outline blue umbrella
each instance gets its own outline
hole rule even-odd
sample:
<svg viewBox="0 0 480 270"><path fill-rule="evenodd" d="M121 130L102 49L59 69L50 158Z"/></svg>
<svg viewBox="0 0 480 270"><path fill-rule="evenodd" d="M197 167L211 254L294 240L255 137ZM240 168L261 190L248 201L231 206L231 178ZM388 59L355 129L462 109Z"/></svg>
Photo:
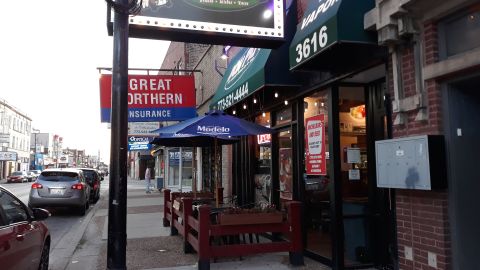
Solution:
<svg viewBox="0 0 480 270"><path fill-rule="evenodd" d="M218 138L223 138L251 135L268 134L274 133L274 130L227 114L223 111L213 110L204 115L189 119L174 125L158 129L152 132L157 132L161 134L181 134L206 136L210 136Z"/></svg>

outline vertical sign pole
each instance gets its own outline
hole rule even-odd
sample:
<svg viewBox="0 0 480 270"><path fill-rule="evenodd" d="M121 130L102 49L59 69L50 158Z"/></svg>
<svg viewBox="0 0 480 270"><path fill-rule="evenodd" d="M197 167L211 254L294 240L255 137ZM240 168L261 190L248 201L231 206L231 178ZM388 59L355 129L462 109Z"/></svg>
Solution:
<svg viewBox="0 0 480 270"><path fill-rule="evenodd" d="M109 192L108 233L107 269L126 269L126 218L127 156L128 97L128 14L115 11L113 35L114 44L113 49L112 90L111 129L110 175ZM117 0L116 3L120 6L127 7L130 1L126 0Z"/></svg>

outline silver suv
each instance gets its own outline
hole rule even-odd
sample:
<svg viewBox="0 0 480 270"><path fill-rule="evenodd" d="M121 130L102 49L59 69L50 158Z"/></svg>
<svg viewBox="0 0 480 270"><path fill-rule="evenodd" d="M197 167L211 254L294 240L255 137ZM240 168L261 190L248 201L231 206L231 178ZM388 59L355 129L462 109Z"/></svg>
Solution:
<svg viewBox="0 0 480 270"><path fill-rule="evenodd" d="M90 187L86 182L85 178L82 171L78 169L58 169L46 169L39 175L35 183L32 184L29 199L29 206L34 207L73 207L80 215L84 215L89 206Z"/></svg>

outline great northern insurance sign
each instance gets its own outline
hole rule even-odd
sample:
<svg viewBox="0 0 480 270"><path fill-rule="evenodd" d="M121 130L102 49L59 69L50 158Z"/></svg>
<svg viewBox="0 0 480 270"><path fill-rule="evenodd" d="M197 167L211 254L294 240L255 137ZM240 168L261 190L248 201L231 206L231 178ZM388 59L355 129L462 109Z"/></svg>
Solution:
<svg viewBox="0 0 480 270"><path fill-rule="evenodd" d="M190 76L158 75L154 76L150 75L129 75L128 80L128 122L135 122L179 121L191 118L196 116L195 103L195 96L194 77ZM111 75L101 75L100 83L101 122L110 122L111 106Z"/></svg>
<svg viewBox="0 0 480 270"><path fill-rule="evenodd" d="M159 39L166 39L174 41L190 42L195 39L199 43L238 45L246 47L276 47L284 41L284 0L143 0L142 8L138 14L130 16L129 24L130 30L128 34L132 37ZM113 26L113 18L111 10L109 10L109 33L112 34Z"/></svg>

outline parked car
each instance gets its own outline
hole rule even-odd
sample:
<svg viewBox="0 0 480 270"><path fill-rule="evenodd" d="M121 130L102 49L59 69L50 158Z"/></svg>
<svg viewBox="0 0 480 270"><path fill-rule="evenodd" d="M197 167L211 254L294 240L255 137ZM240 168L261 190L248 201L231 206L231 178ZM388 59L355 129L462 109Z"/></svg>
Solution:
<svg viewBox="0 0 480 270"><path fill-rule="evenodd" d="M16 171L7 177L7 183L16 182L21 182L19 183L28 182L28 176L26 172L24 171Z"/></svg>
<svg viewBox="0 0 480 270"><path fill-rule="evenodd" d="M91 168L80 168L83 172L84 175L86 179L87 184L89 185L91 189L90 194L90 200L91 202L95 203L99 200L100 196L101 181L103 181L103 177L98 170Z"/></svg>
<svg viewBox="0 0 480 270"><path fill-rule="evenodd" d="M89 207L90 187L86 182L82 170L78 169L64 168L66 169L58 168L54 169L48 169L44 170L32 185L29 197L29 206L34 207L71 207L78 211L79 215L84 215Z"/></svg>
<svg viewBox="0 0 480 270"><path fill-rule="evenodd" d="M37 208L29 208L10 192L4 188L0 186L0 264L2 270L15 270L19 269L32 270L47 270L49 263L49 257L51 238L47 227L43 220L49 217L50 213L46 210Z"/></svg>
<svg viewBox="0 0 480 270"><path fill-rule="evenodd" d="M41 171L42 170L30 170L29 172L33 173L35 175L35 179L40 175Z"/></svg>
<svg viewBox="0 0 480 270"><path fill-rule="evenodd" d="M29 171L27 173L27 181L30 182L35 181L37 177L33 172Z"/></svg>

